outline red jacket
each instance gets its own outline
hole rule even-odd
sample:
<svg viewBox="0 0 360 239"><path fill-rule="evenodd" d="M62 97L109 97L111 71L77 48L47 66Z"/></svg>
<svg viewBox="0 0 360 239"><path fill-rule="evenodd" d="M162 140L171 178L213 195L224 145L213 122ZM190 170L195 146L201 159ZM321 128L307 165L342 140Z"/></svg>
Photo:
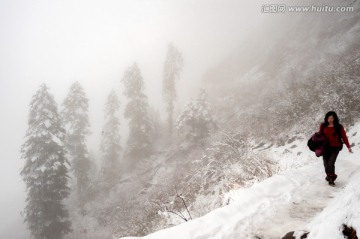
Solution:
<svg viewBox="0 0 360 239"><path fill-rule="evenodd" d="M322 130L323 126L324 128L323 131L324 134L330 147L336 147L340 146L339 136L336 134L335 127L330 127L328 126L324 127L324 125L324 123L320 125L320 133ZM348 147L346 148L350 148L350 145L345 131L343 126L340 123L341 135L342 139L345 144Z"/></svg>

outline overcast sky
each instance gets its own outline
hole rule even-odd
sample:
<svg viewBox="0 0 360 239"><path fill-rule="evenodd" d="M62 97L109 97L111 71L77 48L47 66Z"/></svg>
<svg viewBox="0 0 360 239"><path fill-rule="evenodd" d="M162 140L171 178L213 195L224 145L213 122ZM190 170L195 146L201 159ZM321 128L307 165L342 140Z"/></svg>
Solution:
<svg viewBox="0 0 360 239"><path fill-rule="evenodd" d="M4 238L13 226L17 232L24 228L15 223L21 223L20 212L23 208L25 198L24 187L19 175L23 163L20 159L20 148L26 133L30 99L41 83L46 83L58 104L62 102L71 84L75 81L79 81L90 100L90 121L93 133L89 140L91 151L98 151L98 135L101 130L105 100L111 89L115 89L121 97L123 93L122 77L126 68L137 62L144 78L146 90L151 106L163 110L161 90L163 64L165 60L166 48L169 42L173 42L182 53L184 60L184 70L178 83L179 95L179 102L186 102L199 88L199 81L206 70L219 62L240 45L242 40L256 28L263 20L260 10L260 2L239 0L114 0L104 1L82 0L64 0L58 1L40 0L34 1L12 0L0 0L0 125L1 129L0 140L1 165L0 170L0 210L6 219L0 218L0 237ZM122 109L126 102L122 99Z"/></svg>

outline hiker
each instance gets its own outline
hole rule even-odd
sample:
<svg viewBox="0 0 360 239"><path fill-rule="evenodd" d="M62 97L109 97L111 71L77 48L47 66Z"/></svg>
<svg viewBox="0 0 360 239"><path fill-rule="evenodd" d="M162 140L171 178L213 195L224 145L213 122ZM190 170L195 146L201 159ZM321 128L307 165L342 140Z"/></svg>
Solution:
<svg viewBox="0 0 360 239"><path fill-rule="evenodd" d="M325 179L329 182L329 185L335 185L334 182L338 176L335 174L335 165L336 159L339 153L342 149L343 143L346 145L350 153L353 153L350 145L345 131L343 126L339 122L337 114L333 111L329 111L325 116L324 121L320 126L320 132L325 136L327 143L324 150L323 159L324 166L326 174L327 175Z"/></svg>

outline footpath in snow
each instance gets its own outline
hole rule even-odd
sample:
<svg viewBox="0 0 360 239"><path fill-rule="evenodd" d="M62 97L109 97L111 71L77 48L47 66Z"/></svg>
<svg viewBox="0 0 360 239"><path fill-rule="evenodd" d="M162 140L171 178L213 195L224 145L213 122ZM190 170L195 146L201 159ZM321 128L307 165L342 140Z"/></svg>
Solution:
<svg viewBox="0 0 360 239"><path fill-rule="evenodd" d="M349 137L350 143L355 143L353 149L354 153L350 155L346 147L340 152L336 165L336 171L338 175L335 187L329 186L325 180L325 175L322 163L322 157L318 158L314 157L314 163L274 176L252 186L229 193L228 197L232 197L231 204L213 211L202 217L174 227L158 231L142 238L149 239L207 239L211 238L222 239L277 239L282 238L288 231L311 231L307 238L328 239L344 238L341 232L341 228L344 223L355 228L360 233L360 178L360 171L359 134L354 137ZM347 134L349 136L360 129L358 124ZM126 237L128 239L137 237Z"/></svg>

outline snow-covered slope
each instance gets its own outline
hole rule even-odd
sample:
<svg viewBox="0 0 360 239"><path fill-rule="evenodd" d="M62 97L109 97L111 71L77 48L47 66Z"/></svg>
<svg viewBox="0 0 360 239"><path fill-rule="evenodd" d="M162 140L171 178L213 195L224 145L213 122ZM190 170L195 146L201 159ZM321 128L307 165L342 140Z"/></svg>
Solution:
<svg viewBox="0 0 360 239"><path fill-rule="evenodd" d="M318 158L314 155L305 166L287 170L282 173L255 184L251 187L237 190L229 193L227 198L230 204L211 212L204 216L180 225L153 233L142 238L151 239L166 239L170 238L189 239L206 239L210 238L225 239L247 239L260 238L264 239L281 238L289 231L310 231L308 238L326 239L344 238L341 232L343 223L360 231L360 188L358 184L360 180L360 132L360 123L358 123L347 132L351 144L353 144L354 153L350 155L345 146L338 157L336 167L338 176L336 187L329 187L324 179L325 175L323 171L322 158ZM309 154L305 153L301 156L296 156L304 162L308 161ZM303 148L306 144L306 140L296 142ZM280 152L277 157L282 157ZM126 237L129 239L134 237Z"/></svg>
<svg viewBox="0 0 360 239"><path fill-rule="evenodd" d="M360 63L359 45L360 27L360 1L341 1L341 4L354 6L354 11L344 14L300 14L296 15L278 14L270 15L268 19L255 34L249 35L247 41L241 44L237 50L220 64L215 66L205 74L203 79L211 104L216 111L216 116L222 129L250 132L254 138L261 139L286 139L284 135L296 126L302 133L308 129L308 124L320 120L330 108L338 112L344 122L351 122L344 117L360 118L358 108L359 102L354 103L358 98ZM295 1L291 3L302 5L309 1ZM340 4L340 1L327 1L327 4ZM310 1L316 6L320 1Z"/></svg>

